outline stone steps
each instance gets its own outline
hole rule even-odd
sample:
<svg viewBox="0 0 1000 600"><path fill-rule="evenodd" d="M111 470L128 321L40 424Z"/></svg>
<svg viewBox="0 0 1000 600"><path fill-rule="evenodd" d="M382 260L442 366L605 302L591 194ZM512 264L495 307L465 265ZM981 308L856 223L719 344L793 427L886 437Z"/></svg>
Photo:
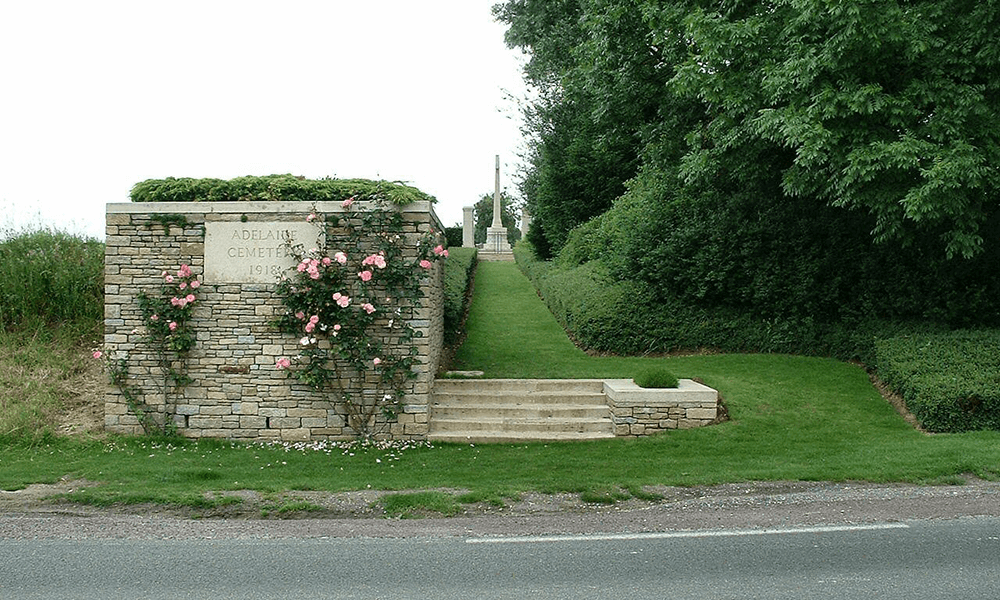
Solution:
<svg viewBox="0 0 1000 600"><path fill-rule="evenodd" d="M599 439L614 437L614 427L601 380L484 380L438 379L434 385L430 412L428 440L471 443L494 442L546 441Z"/></svg>

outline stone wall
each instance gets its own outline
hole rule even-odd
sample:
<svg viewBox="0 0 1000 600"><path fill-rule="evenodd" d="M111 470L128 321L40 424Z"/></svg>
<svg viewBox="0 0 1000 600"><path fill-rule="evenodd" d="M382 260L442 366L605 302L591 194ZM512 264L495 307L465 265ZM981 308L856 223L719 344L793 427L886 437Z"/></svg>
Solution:
<svg viewBox="0 0 1000 600"><path fill-rule="evenodd" d="M113 204L107 206L106 263L105 348L111 358L127 357L132 381L141 388L144 401L160 414L171 414L182 436L274 440L340 439L355 435L346 425L343 409L275 367L276 359L298 355L298 339L278 331L273 321L285 309L275 290L278 276L291 259L276 249L284 242L272 239L277 231L302 232L311 209L329 215L344 211L340 203L246 202ZM145 342L138 294L159 294L163 271L174 272L184 263L204 282L191 309L197 340L184 365L191 380L166 407L154 384L159 378L156 360ZM419 333L417 376L408 382L403 409L394 419L382 421L384 436L400 439L426 438L429 394L443 344L442 266L436 262L425 281L422 304L404 316ZM129 434L141 433L141 427L118 388L111 386L106 396L105 425L108 431ZM406 238L414 240L431 229L444 230L429 203L419 202L397 208L404 214ZM366 210L365 203L355 204L355 209Z"/></svg>
<svg viewBox="0 0 1000 600"><path fill-rule="evenodd" d="M648 435L664 430L675 429L687 429L711 424L718 416L718 391L688 379L680 379L677 388L652 389L639 387L633 380L605 380L605 392L612 414L616 437L632 437Z"/></svg>

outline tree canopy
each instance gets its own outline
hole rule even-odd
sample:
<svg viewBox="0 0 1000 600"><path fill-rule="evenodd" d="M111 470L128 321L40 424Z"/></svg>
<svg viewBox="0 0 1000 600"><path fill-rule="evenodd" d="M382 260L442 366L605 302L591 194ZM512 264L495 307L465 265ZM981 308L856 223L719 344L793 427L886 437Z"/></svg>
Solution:
<svg viewBox="0 0 1000 600"><path fill-rule="evenodd" d="M639 172L657 172L678 179L680 192L705 189L784 199L789 211L806 199L871 216L874 240L906 245L917 237L934 237L945 255L971 257L983 250L985 225L1000 207L1000 51L998 5L974 0L746 0L661 2L650 0L509 0L493 8L498 19L508 25L507 43L529 54L525 79L539 93L526 110L526 131L534 141L521 191L547 242L558 252L570 229L607 210Z"/></svg>

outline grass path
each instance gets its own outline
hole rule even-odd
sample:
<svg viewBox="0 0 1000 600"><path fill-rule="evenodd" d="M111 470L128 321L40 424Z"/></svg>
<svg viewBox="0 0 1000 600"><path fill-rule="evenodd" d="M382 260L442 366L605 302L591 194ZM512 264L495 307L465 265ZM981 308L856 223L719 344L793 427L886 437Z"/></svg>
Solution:
<svg viewBox="0 0 1000 600"><path fill-rule="evenodd" d="M513 263L495 262L480 262L477 268L474 294L466 326L468 336L455 358L455 368L462 370L483 370L487 377L569 377L586 378L596 376L589 373L600 364L575 346L536 293L534 288Z"/></svg>

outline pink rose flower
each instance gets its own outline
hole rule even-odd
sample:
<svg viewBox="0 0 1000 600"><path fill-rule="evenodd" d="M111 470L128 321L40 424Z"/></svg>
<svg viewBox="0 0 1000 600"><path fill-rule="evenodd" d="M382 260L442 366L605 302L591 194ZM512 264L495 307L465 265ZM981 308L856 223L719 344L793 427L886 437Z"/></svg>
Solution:
<svg viewBox="0 0 1000 600"><path fill-rule="evenodd" d="M306 221L309 222L311 222L317 218L317 216L315 213L311 213L306 217Z"/></svg>
<svg viewBox="0 0 1000 600"><path fill-rule="evenodd" d="M178 276L182 278L186 278L191 276L191 271L188 265L182 264L178 272Z"/></svg>
<svg viewBox="0 0 1000 600"><path fill-rule="evenodd" d="M310 323L315 324L319 322L319 318L318 315L314 315L310 316L309 321Z"/></svg>
<svg viewBox="0 0 1000 600"><path fill-rule="evenodd" d="M346 264L347 260L347 255L343 252L339 251L334 254L334 258L340 265Z"/></svg>
<svg viewBox="0 0 1000 600"><path fill-rule="evenodd" d="M191 303L195 301L195 296L192 294L188 294L185 299L189 303Z"/></svg>
<svg viewBox="0 0 1000 600"><path fill-rule="evenodd" d="M332 295L332 298L340 307L345 308L349 305L350 301L349 297L341 294L340 292L337 292Z"/></svg>
<svg viewBox="0 0 1000 600"><path fill-rule="evenodd" d="M159 316L156 314L155 314L150 317L151 322L152 321L154 321L154 322L159 320Z"/></svg>
<svg viewBox="0 0 1000 600"><path fill-rule="evenodd" d="M324 257L321 262L322 262L323 266L330 266L332 263L332 259L329 257Z"/></svg>
<svg viewBox="0 0 1000 600"><path fill-rule="evenodd" d="M182 290L186 289L187 285L187 283L182 281L179 285L178 287L181 291Z"/></svg>
<svg viewBox="0 0 1000 600"><path fill-rule="evenodd" d="M175 331L177 327L178 326L176 322L172 321L168 323L168 327L170 331Z"/></svg>
<svg viewBox="0 0 1000 600"><path fill-rule="evenodd" d="M199 288L201 284L198 280L191 280L190 285L191 289L197 289Z"/></svg>
<svg viewBox="0 0 1000 600"><path fill-rule="evenodd" d="M369 303L365 303L361 305L361 308L366 311L367 314L372 314L376 310L374 306Z"/></svg>
<svg viewBox="0 0 1000 600"><path fill-rule="evenodd" d="M344 208L348 208L354 203L355 199L353 196L343 201L342 206Z"/></svg>
<svg viewBox="0 0 1000 600"><path fill-rule="evenodd" d="M296 270L299 272L304 272L306 269L308 265L308 261L302 261L297 265Z"/></svg>
<svg viewBox="0 0 1000 600"><path fill-rule="evenodd" d="M424 259L419 262L420 267L427 269L431 268L432 264L429 260Z"/></svg>
<svg viewBox="0 0 1000 600"><path fill-rule="evenodd" d="M291 365L291 361L287 358L282 357L278 359L275 364L276 368L280 370L289 368Z"/></svg>
<svg viewBox="0 0 1000 600"><path fill-rule="evenodd" d="M442 245L438 245L433 249L433 253L438 256L443 256L446 252Z"/></svg>
<svg viewBox="0 0 1000 600"><path fill-rule="evenodd" d="M102 357L103 353L99 350L95 350L91 356L95 359L99 359Z"/></svg>
<svg viewBox="0 0 1000 600"><path fill-rule="evenodd" d="M174 279L172 275L167 274L165 277L165 281L168 283L173 283Z"/></svg>
<svg viewBox="0 0 1000 600"><path fill-rule="evenodd" d="M305 325L304 329L306 333L310 333L314 331L316 325L312 322L310 322Z"/></svg>
<svg viewBox="0 0 1000 600"><path fill-rule="evenodd" d="M297 311L294 316L298 319L300 320L304 320L305 319L305 315L304 312L300 311Z"/></svg>
<svg viewBox="0 0 1000 600"><path fill-rule="evenodd" d="M374 366L377 366L382 362L380 358L377 357L373 359L373 362Z"/></svg>
<svg viewBox="0 0 1000 600"><path fill-rule="evenodd" d="M359 277L362 281L367 282L371 280L372 278L372 272L368 270L364 270L366 271L359 272L358 275Z"/></svg>
<svg viewBox="0 0 1000 600"><path fill-rule="evenodd" d="M171 305L174 306L179 306L180 304L180 299L176 297L172 297L170 301Z"/></svg>
<svg viewBox="0 0 1000 600"><path fill-rule="evenodd" d="M380 269L384 269L386 266L386 262L383 254L374 254L366 257L362 262L363 265L373 265Z"/></svg>

